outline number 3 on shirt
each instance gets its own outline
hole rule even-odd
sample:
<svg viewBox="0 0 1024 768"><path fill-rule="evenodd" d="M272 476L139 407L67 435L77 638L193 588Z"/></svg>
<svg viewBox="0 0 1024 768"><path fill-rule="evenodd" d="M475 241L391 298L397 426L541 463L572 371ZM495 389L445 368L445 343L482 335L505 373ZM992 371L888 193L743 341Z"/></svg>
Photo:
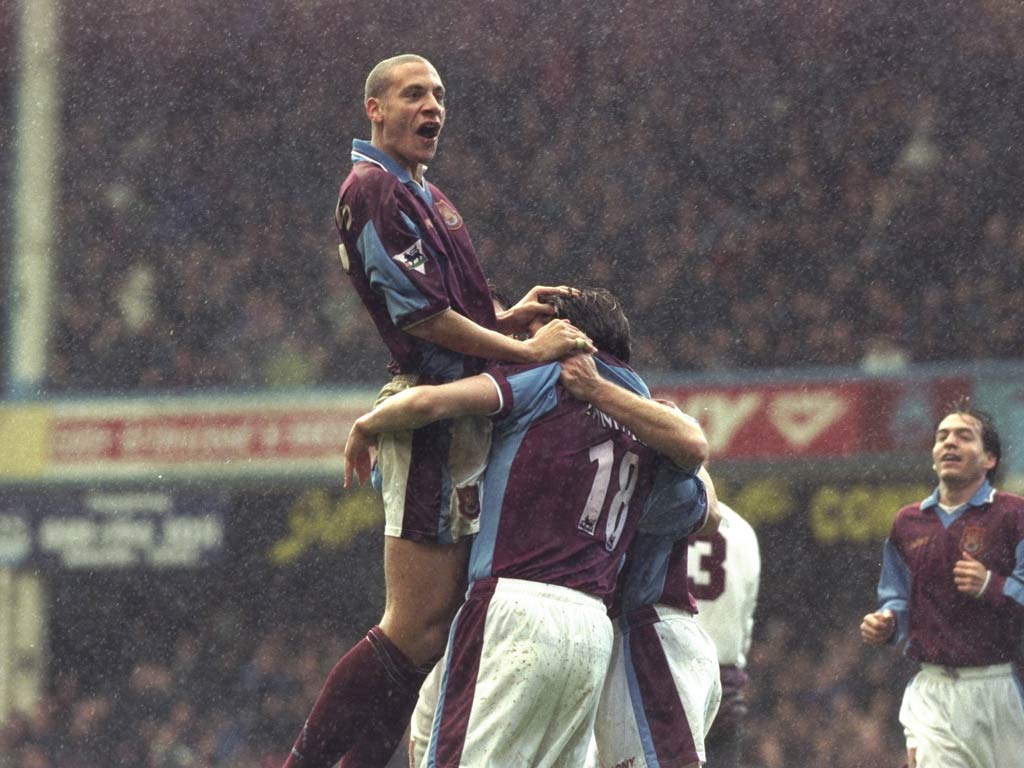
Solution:
<svg viewBox="0 0 1024 768"><path fill-rule="evenodd" d="M717 599L725 591L726 575L724 567L727 550L727 542L721 534L717 532L711 536L691 539L689 546L689 590L696 599L711 601Z"/></svg>
<svg viewBox="0 0 1024 768"><path fill-rule="evenodd" d="M591 448L589 454L591 462L597 462L597 472L584 509L578 524L578 529L590 535L594 535L598 520L607 498L615 462L613 442L609 440ZM618 491L611 500L605 531L605 546L608 551L612 551L617 543L626 521L629 504L637 483L639 456L632 452L626 452L620 461L618 467Z"/></svg>

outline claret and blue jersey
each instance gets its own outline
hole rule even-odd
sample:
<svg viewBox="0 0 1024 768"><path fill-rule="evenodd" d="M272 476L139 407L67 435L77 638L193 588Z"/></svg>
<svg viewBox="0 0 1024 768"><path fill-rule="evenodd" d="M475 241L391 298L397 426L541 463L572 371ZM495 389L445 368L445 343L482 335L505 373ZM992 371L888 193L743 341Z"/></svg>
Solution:
<svg viewBox="0 0 1024 768"><path fill-rule="evenodd" d="M704 518L705 505L693 501L702 498L703 487L691 471L677 470L627 429L592 406L574 399L558 385L560 366L554 363L528 366L496 366L487 370L499 390L502 408L494 417L492 445L482 489L480 527L471 555L470 581L502 576L572 588L609 601L625 551L642 517L653 525L656 514L666 525L688 530ZM649 397L649 390L636 373L614 358L598 353L598 366L601 374L636 393ZM649 511L651 497L659 498L658 509Z"/></svg>
<svg viewBox="0 0 1024 768"><path fill-rule="evenodd" d="M352 152L353 168L340 188L336 219L341 241L342 263L392 356L392 373L421 374L425 381L449 381L480 372L484 363L421 340L403 331L450 308L488 329L496 326L491 294L462 217L444 194L429 182L418 183L392 158L366 141L354 140Z"/></svg>
<svg viewBox="0 0 1024 768"><path fill-rule="evenodd" d="M878 590L880 610L891 609L897 618L896 642L908 640L907 655L918 661L956 667L993 665L1017 660L1024 621L1024 498L996 491L987 481L966 504L948 514L938 505L938 490L926 500L900 509L884 547L882 572ZM958 591L953 580L953 567L966 551L993 572L985 593L979 598Z"/></svg>

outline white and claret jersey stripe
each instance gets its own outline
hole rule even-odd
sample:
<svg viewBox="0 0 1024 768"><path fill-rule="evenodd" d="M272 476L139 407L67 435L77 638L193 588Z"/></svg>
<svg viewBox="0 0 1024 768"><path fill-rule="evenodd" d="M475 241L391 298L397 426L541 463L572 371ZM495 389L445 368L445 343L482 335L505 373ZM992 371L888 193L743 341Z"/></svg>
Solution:
<svg viewBox="0 0 1024 768"><path fill-rule="evenodd" d="M734 510L720 502L722 521L718 532L710 536L691 536L688 562L690 589L698 604L698 620L714 640L721 665L745 668L751 641L761 566L759 547L755 530Z"/></svg>

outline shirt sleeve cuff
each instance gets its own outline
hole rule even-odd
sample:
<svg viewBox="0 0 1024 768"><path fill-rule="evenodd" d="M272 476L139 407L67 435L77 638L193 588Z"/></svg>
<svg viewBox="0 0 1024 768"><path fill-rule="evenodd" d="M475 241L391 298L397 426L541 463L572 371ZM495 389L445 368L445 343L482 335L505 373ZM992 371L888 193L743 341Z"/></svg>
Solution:
<svg viewBox="0 0 1024 768"><path fill-rule="evenodd" d="M990 569L986 571L986 577L984 582L977 596L980 598L984 596L990 585L993 576L993 572Z"/></svg>
<svg viewBox="0 0 1024 768"><path fill-rule="evenodd" d="M989 569L989 577L979 594L979 598L983 598L989 602L1001 602L1004 598L1004 590L1006 578Z"/></svg>

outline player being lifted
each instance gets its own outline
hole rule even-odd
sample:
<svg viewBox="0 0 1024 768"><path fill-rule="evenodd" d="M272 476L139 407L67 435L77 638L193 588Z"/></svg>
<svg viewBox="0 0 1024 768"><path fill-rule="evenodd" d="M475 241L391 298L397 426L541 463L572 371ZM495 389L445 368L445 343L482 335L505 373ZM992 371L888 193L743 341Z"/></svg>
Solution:
<svg viewBox="0 0 1024 768"><path fill-rule="evenodd" d="M536 288L508 311L495 316L489 289L462 217L449 199L423 176L434 154L445 122L445 88L435 68L420 56L402 55L379 62L366 79L364 108L371 124L371 140L352 142L352 170L341 187L336 213L342 263L391 354L392 381L381 391L380 400L415 384L447 382L480 372L484 360L535 362L556 359L572 351L594 350L586 336L563 320L549 323L533 338L523 342L505 334L524 330L536 316L550 317L553 310L537 300L544 295L569 293L567 288ZM478 472L490 436L487 421L465 419L383 436L378 447L386 520L384 558L386 605L380 622L338 662L329 675L285 763L285 768L328 768L361 740L360 763L384 765L400 740L423 678L444 650L449 624L464 595L468 542L460 539L476 522L451 516L451 497Z"/></svg>

